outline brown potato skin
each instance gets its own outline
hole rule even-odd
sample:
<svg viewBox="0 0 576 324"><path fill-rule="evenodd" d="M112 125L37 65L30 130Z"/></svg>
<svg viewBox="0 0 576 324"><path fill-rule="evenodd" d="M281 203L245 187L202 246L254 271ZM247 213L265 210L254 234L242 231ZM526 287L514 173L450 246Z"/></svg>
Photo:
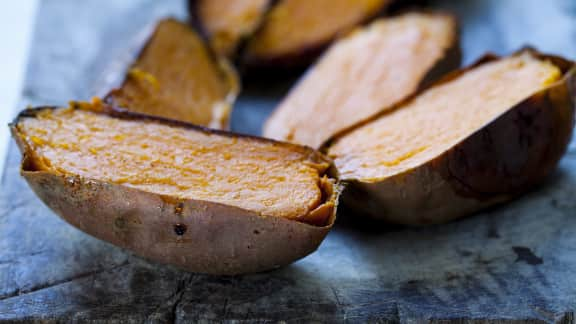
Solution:
<svg viewBox="0 0 576 324"><path fill-rule="evenodd" d="M64 176L45 171L36 171L30 157L32 152L21 138L16 126L19 118L32 116L41 109L52 109L48 107L23 112L11 126L11 131L23 155L21 173L33 190L45 204L67 222L90 235L131 251L142 257L162 263L171 264L188 271L220 275L236 275L271 270L291 263L315 251L330 230L335 220L339 192L337 184L327 193L326 202L335 204L325 226L316 226L279 217L269 217L236 207L207 201L174 198L114 184L73 176ZM150 119L207 132L230 136L237 135L221 131L205 129L194 125L121 111L111 108L110 113L119 117L135 119ZM315 157L325 159L322 155L304 147L297 148L307 150ZM255 140L269 141L265 139L247 136ZM280 145L298 146L276 142Z"/></svg>
<svg viewBox="0 0 576 324"><path fill-rule="evenodd" d="M439 156L421 166L389 178L370 182L351 180L343 194L343 201L372 218L394 223L409 225L423 225L447 222L496 204L508 201L526 192L544 180L556 167L567 148L574 128L576 103L576 64L561 58L540 54L531 49L525 49L544 59L550 60L562 70L563 76L562 80L529 97ZM447 82L472 68L468 67L449 75L438 83ZM498 59L490 54L471 67Z"/></svg>
<svg viewBox="0 0 576 324"><path fill-rule="evenodd" d="M165 18L157 23L149 26L144 31L146 36L136 35L133 43L139 43L138 49L130 55L131 61L127 61L124 57L122 62L115 62L114 67L122 66L121 72L122 76L120 82L103 85L106 89L101 89L99 92L103 93L103 101L107 104L118 108L122 108L115 98L116 95L120 95L124 86L128 81L130 68L143 56L155 33L156 27L164 21L178 21L173 18ZM228 93L224 99L229 108L221 119L217 120L213 120L208 124L199 126L207 126L217 129L229 129L229 124L233 106L241 89L241 81L234 67L228 59L215 53L201 34L198 35L204 40L204 44L208 52L218 69L221 76L222 83L227 85L228 89ZM199 30L193 29L197 34Z"/></svg>

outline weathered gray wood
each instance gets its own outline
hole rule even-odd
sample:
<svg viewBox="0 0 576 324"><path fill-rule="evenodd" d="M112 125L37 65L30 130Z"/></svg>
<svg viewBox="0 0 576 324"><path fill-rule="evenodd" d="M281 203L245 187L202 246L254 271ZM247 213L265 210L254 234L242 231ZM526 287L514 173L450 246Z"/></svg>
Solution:
<svg viewBox="0 0 576 324"><path fill-rule="evenodd" d="M37 199L18 175L19 154L12 145L0 192L0 320L19 321L43 319L52 322L81 322L87 320L125 322L214 321L218 320L360 322L413 322L445 320L574 322L576 299L576 152L574 145L562 162L561 167L545 186L515 202L451 224L416 229L394 228L383 229L354 220L354 212L342 210L337 226L316 253L291 266L270 273L230 278L191 274L145 261L115 247L87 236L60 220ZM42 2L22 106L29 104L62 104L72 98L88 98L100 82L105 61L117 55L132 33L157 17L167 15L185 16L181 1L132 0L128 1L72 0L49 0ZM435 3L438 7L454 9L463 19L465 61L469 62L486 50L506 54L526 42L576 59L576 2L572 0L543 1L539 0L442 0ZM238 131L255 133L277 99L288 88L285 82L279 85L248 85L234 115L233 127Z"/></svg>

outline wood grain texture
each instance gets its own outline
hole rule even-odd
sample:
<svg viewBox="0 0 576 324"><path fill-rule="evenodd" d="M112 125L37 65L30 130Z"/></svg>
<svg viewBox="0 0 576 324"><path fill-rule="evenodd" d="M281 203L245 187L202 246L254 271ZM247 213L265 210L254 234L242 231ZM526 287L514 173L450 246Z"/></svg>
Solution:
<svg viewBox="0 0 576 324"><path fill-rule="evenodd" d="M61 323L91 320L122 323L207 322L226 320L265 322L446 322L502 322L513 321L573 323L576 305L576 150L573 144L558 170L545 186L510 204L446 225L412 229L379 227L354 220L354 212L341 210L339 223L316 253L284 269L262 274L237 277L217 277L192 274L148 262L120 249L86 235L60 220L37 199L18 174L19 155L13 142L0 190L0 321L21 322L36 320ZM134 31L158 17L169 15L183 17L185 10L181 1L98 1L51 0L42 2L22 104L62 104L73 98L88 98L100 81L106 60L116 56ZM488 49L500 54L511 52L523 43L531 43L543 50L576 58L576 3L572 0L545 1L531 0L441 0L431 5L453 9L463 20L464 58L467 63ZM287 89L286 82L279 85L249 85L234 113L232 126L239 132L256 133L278 99Z"/></svg>

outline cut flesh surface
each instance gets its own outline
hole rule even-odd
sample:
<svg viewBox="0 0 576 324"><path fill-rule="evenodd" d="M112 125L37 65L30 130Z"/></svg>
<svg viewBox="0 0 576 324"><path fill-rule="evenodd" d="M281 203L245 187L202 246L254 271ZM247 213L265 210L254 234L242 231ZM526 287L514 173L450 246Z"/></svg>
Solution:
<svg viewBox="0 0 576 324"><path fill-rule="evenodd" d="M336 37L339 33L347 31L380 11L390 0L334 0L330 1L320 0L280 0L267 15L262 27L250 42L247 51L249 56L266 58L280 56L297 52L321 45Z"/></svg>
<svg viewBox="0 0 576 324"><path fill-rule="evenodd" d="M293 142L317 148L335 134L392 106L417 90L429 71L445 56L448 49L453 46L457 38L455 21L449 16L441 14L427 14L413 13L397 17L379 20L334 44L328 51L289 94L279 106L265 126L264 135L271 138Z"/></svg>
<svg viewBox="0 0 576 324"><path fill-rule="evenodd" d="M283 217L307 222L306 217L315 209L324 203L323 186L327 180L323 175L329 164L318 153L303 147L247 137L238 137L140 119L115 118L105 114L75 109L45 109L33 117L21 118L17 125L17 131L29 149L34 171L46 171L67 176L75 176L117 184L179 199L191 199L215 202L238 207L267 216Z"/></svg>
<svg viewBox="0 0 576 324"><path fill-rule="evenodd" d="M169 19L161 21L157 26L156 30L129 72L123 85L109 94L109 98L113 104L132 111L183 121L199 125L220 128L229 113L230 108L229 97L230 93L236 91L231 89L234 85L226 78L219 63L211 55L200 37L188 26L175 20Z"/></svg>
<svg viewBox="0 0 576 324"><path fill-rule="evenodd" d="M202 26L210 38L212 44L217 52L227 56L231 55L235 51L236 47L243 37L252 33L256 28L268 5L269 0L202 0L197 2L197 11Z"/></svg>
<svg viewBox="0 0 576 324"><path fill-rule="evenodd" d="M354 130L338 139L329 149L329 155L333 158L342 178L370 182L376 182L422 165L440 155L526 98L557 81L562 77L560 69L548 61L543 61L526 52L478 66L450 81L434 86L396 109Z"/></svg>

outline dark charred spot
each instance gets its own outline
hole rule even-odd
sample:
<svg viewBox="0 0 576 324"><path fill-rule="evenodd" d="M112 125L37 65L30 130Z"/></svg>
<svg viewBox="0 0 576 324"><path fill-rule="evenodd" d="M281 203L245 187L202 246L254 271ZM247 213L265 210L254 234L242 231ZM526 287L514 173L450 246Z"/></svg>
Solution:
<svg viewBox="0 0 576 324"><path fill-rule="evenodd" d="M543 263L543 259L537 256L532 252L530 248L519 246L515 246L511 248L517 256L517 259L514 261L517 262L523 261L530 265L539 265Z"/></svg>
<svg viewBox="0 0 576 324"><path fill-rule="evenodd" d="M535 121L535 116L533 112L525 112L521 111L517 116L518 119L520 123L522 123L528 126L530 126L534 125ZM534 104L539 104L537 103L536 103Z"/></svg>
<svg viewBox="0 0 576 324"><path fill-rule="evenodd" d="M115 219L114 224L117 228L121 229L125 227L126 223L126 219L125 221L124 217L120 216Z"/></svg>
<svg viewBox="0 0 576 324"><path fill-rule="evenodd" d="M254 230L253 233L257 235L261 233L260 232L259 230Z"/></svg>
<svg viewBox="0 0 576 324"><path fill-rule="evenodd" d="M187 230L187 226L184 224L183 224L177 223L179 224L175 224L173 228L176 235L180 236L184 235Z"/></svg>

